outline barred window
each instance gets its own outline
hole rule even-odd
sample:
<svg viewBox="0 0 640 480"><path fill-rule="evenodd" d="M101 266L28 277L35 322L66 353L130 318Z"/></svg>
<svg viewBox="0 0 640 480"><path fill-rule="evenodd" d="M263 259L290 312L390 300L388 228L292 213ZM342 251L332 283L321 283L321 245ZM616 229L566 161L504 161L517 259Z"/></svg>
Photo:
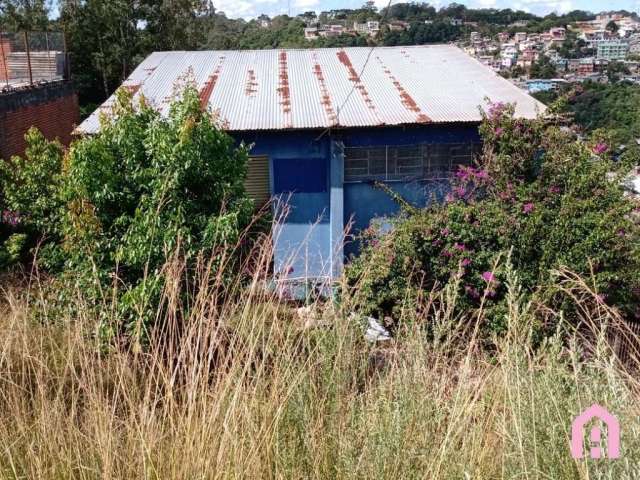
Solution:
<svg viewBox="0 0 640 480"><path fill-rule="evenodd" d="M460 165L470 165L477 145L469 144L428 144L404 146L364 147L350 147L345 149L345 182L352 182L376 180L393 181L424 179L441 179L446 178Z"/></svg>

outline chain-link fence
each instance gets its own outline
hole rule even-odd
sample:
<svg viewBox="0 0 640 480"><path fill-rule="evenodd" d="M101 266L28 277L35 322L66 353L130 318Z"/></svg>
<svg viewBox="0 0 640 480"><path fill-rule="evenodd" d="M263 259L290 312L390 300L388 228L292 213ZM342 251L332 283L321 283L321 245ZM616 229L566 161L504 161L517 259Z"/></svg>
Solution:
<svg viewBox="0 0 640 480"><path fill-rule="evenodd" d="M68 64L64 36L62 32L28 32L6 33L0 32L0 91L42 83L64 80L68 78Z"/></svg>

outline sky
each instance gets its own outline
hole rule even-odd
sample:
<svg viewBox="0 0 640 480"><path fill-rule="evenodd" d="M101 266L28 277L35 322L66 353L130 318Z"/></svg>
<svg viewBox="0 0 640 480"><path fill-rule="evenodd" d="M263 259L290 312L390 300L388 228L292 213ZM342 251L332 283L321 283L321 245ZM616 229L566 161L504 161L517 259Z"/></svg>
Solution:
<svg viewBox="0 0 640 480"><path fill-rule="evenodd" d="M341 8L356 8L364 4L366 0L213 0L214 6L219 10L224 11L227 16L233 18L253 18L263 13L271 16L290 12L295 14L311 10L320 11ZM507 8L518 9L541 15L553 12L562 13L577 9L586 10L594 12L613 10L624 10L640 12L640 0L457 0L457 2L472 8ZM437 7L451 3L447 0L433 0L429 3ZM389 0L374 0L379 8L387 6ZM409 1L407 0L394 0L394 4Z"/></svg>

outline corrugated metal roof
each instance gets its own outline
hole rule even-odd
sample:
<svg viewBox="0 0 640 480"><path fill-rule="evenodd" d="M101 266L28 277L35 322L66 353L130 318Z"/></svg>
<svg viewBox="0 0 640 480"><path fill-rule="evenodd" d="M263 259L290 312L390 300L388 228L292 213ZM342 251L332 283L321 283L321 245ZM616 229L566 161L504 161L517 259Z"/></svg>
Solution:
<svg viewBox="0 0 640 480"><path fill-rule="evenodd" d="M136 96L142 95L165 114L177 84L187 79L195 82L204 105L217 113L227 129L233 131L323 128L335 126L358 127L423 123L472 122L481 120L479 107L486 106L486 100L515 103L517 117L532 118L545 109L544 105L456 47L448 44L405 47L379 47L373 51L363 75L359 75L371 52L370 48L268 50L248 51L157 52L150 55L123 84L134 92ZM113 97L78 127L78 132L95 133L99 127L99 110L110 110Z"/></svg>

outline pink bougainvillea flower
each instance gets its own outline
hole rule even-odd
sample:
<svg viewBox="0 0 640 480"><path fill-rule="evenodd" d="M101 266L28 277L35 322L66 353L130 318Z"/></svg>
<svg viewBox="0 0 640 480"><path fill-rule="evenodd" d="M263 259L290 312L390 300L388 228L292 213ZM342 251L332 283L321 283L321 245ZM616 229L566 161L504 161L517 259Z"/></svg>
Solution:
<svg viewBox="0 0 640 480"><path fill-rule="evenodd" d="M466 191L464 187L457 187L453 189L454 193L454 194L458 196L460 198L464 197L466 195Z"/></svg>
<svg viewBox="0 0 640 480"><path fill-rule="evenodd" d="M441 254L444 257L448 258L452 256L452 254L451 252L447 250L443 250Z"/></svg>
<svg viewBox="0 0 640 480"><path fill-rule="evenodd" d="M470 285L466 285L465 287L465 291L467 294L468 295L476 299L480 297L480 295L477 290L477 289L473 287Z"/></svg>
<svg viewBox="0 0 640 480"><path fill-rule="evenodd" d="M503 134L504 130L502 127L498 127L494 130L494 134L498 137L499 137Z"/></svg>
<svg viewBox="0 0 640 480"><path fill-rule="evenodd" d="M486 271L481 275L483 279L484 280L489 283L491 283L495 281L496 280L495 276L492 272Z"/></svg>
<svg viewBox="0 0 640 480"><path fill-rule="evenodd" d="M499 117L503 114L506 109L506 105L502 102L494 102L496 103L491 103L490 102L488 111L490 119L495 120L499 119Z"/></svg>
<svg viewBox="0 0 640 480"><path fill-rule="evenodd" d="M450 229L447 227L445 227L445 228L441 230L441 234L444 236L448 236L450 233Z"/></svg>
<svg viewBox="0 0 640 480"><path fill-rule="evenodd" d="M470 259L466 258L462 260L461 264L464 268L465 267L469 266L472 262Z"/></svg>
<svg viewBox="0 0 640 480"><path fill-rule="evenodd" d="M456 242L453 247L455 249L460 251L464 251L466 250L466 246L462 243L460 243Z"/></svg>
<svg viewBox="0 0 640 480"><path fill-rule="evenodd" d="M527 214L531 213L534 209L534 204L530 202L523 205L523 211L526 215Z"/></svg>
<svg viewBox="0 0 640 480"><path fill-rule="evenodd" d="M549 188L549 192L553 194L557 194L561 192L561 191L560 187L556 186L552 186Z"/></svg>
<svg viewBox="0 0 640 480"><path fill-rule="evenodd" d="M478 169L475 174L476 178L485 180L489 178L489 174L488 174L487 170L482 169Z"/></svg>
<svg viewBox="0 0 640 480"><path fill-rule="evenodd" d="M598 142L592 149L593 153L597 154L598 155L602 154L608 151L609 148L607 144L602 142Z"/></svg>

